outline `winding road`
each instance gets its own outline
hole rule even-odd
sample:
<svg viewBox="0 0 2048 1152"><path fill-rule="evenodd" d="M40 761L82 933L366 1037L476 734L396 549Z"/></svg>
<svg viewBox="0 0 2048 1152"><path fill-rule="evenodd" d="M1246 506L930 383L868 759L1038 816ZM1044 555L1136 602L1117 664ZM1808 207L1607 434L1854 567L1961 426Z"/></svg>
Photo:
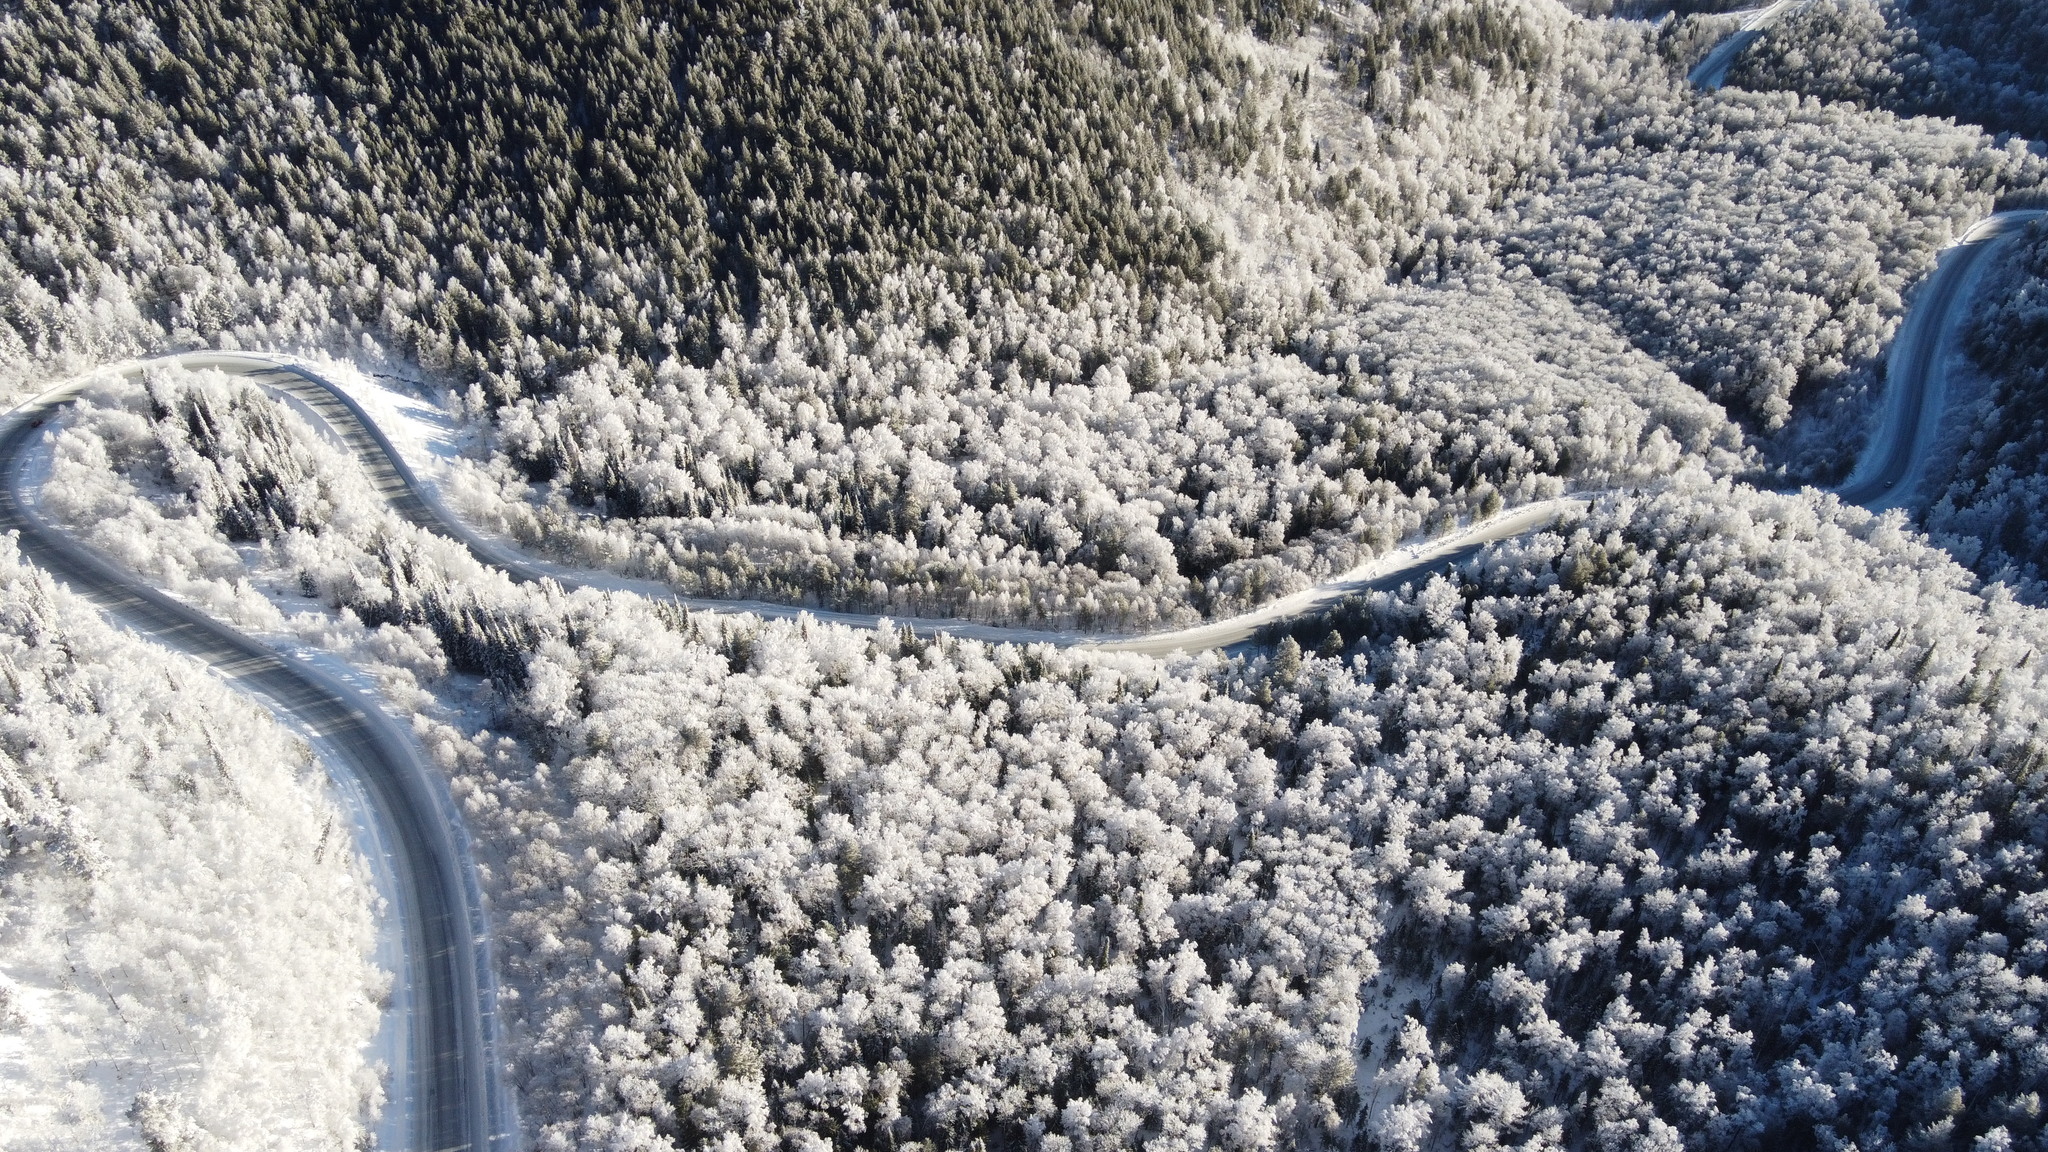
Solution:
<svg viewBox="0 0 2048 1152"><path fill-rule="evenodd" d="M1138 634L1028 628L948 618L902 617L743 600L677 596L667 585L560 565L525 554L515 544L483 533L450 511L358 401L311 366L277 354L233 351L176 354L119 368L136 373L153 364L219 370L251 380L321 422L355 458L382 497L408 522L463 544L480 563L499 568L519 583L553 582L563 587L622 591L673 600L694 611L745 613L773 619L802 617L868 629L885 622L924 635L944 634L999 643L1038 643L1159 655L1226 647L1249 640L1268 624L1315 611L1363 591L1389 586L1462 563L1486 545L1539 528L1588 503L1584 497L1566 496L1528 504L1436 539L1414 542L1316 585L1237 616L1172 631ZM19 468L4 442L0 442L0 467Z"/></svg>
<svg viewBox="0 0 2048 1152"><path fill-rule="evenodd" d="M0 487L0 531L17 533L21 554L121 624L150 639L193 656L312 735L360 783L401 889L396 905L405 970L397 973L412 1015L404 1023L403 1083L391 1086L390 1103L411 1149L484 1152L518 1146L517 1112L499 1077L498 1033L488 933L474 863L444 782L429 772L412 737L362 693L314 665L261 644L148 586L43 519L24 485L23 464L45 421L75 397L83 382L74 382L47 392L0 417L0 462L7 479ZM214 357L228 367L246 363L233 357ZM209 357L203 354L177 358L197 365ZM140 363L118 366L117 371L140 372Z"/></svg>
<svg viewBox="0 0 2048 1152"><path fill-rule="evenodd" d="M1393 586L1460 564L1489 544L1547 526L1566 513L1587 507L1592 492L1528 504L1431 540L1417 541L1316 585L1237 616L1162 633L1134 634L1027 628L945 618L898 617L751 601L678 596L664 584L568 567L526 555L517 545L482 533L450 511L356 400L313 368L286 357L252 352L199 352L153 360L194 368L215 368L250 378L323 422L359 462L380 493L403 518L425 529L460 542L482 563L499 568L521 583L550 580L564 587L609 589L671 599L696 611L748 613L768 618L799 617L865 628L887 623L926 635L945 634L1000 643L1038 643L1158 655L1228 647L1251 639L1271 624L1317 611L1360 592ZM1904 501L1924 474L1948 399L1945 365L1988 257L2048 209L2000 212L1979 222L1940 257L1935 271L1922 282L1888 359L1886 402L1856 469L1835 492L1843 500L1879 511ZM11 458L0 443L0 467Z"/></svg>
<svg viewBox="0 0 2048 1152"><path fill-rule="evenodd" d="M1958 243L1942 253L1936 268L1921 284L1890 351L1886 372L1886 397L1879 421L1853 472L1836 490L1842 500L1878 511L1905 503L1924 480L1949 397L1947 375L1942 369L1956 348L1962 323L1991 254L2004 246L2030 222L2048 215L2048 210L2032 209L2001 212L1975 224Z"/></svg>
<svg viewBox="0 0 2048 1152"><path fill-rule="evenodd" d="M79 393L84 379L53 389L0 417L0 530L18 533L22 554L129 628L199 659L317 736L362 784L383 840L393 846L411 1018L404 1080L391 1094L414 1149L486 1152L519 1146L516 1109L503 1082L487 928L473 858L444 782L426 766L413 738L362 693L314 665L250 639L146 585L42 519L26 486L24 466L45 422ZM890 618L754 602L677 598L692 609L814 619L867 627L888 621L927 634L1156 654L1224 647L1250 640L1263 628L1373 588L1390 587L1460 563L1491 543L1544 527L1589 501L1580 496L1541 501L1401 550L1244 615L1174 631L1139 636L1020 628L944 619ZM1948 396L1943 367L1989 255L2043 211L2001 212L1974 227L1924 282L1891 354L1885 407L1857 469L1837 492L1844 501L1878 509L1901 502L1923 476ZM674 596L665 586L551 565L474 529L448 510L356 400L312 368L284 356L209 350L128 363L104 370L136 375L153 363L217 369L250 379L322 421L355 456L385 499L408 521L463 543L478 559L519 579ZM1755 12L1690 74L1695 86L1716 88L1741 50L1794 3L1780 0Z"/></svg>
<svg viewBox="0 0 2048 1152"><path fill-rule="evenodd" d="M1803 0L1776 0L1767 6L1744 12L1730 14L1744 17L1738 29L1717 44L1688 74L1688 81L1694 87L1709 91L1723 87L1728 72L1740 55L1774 23L1794 8L1805 6Z"/></svg>

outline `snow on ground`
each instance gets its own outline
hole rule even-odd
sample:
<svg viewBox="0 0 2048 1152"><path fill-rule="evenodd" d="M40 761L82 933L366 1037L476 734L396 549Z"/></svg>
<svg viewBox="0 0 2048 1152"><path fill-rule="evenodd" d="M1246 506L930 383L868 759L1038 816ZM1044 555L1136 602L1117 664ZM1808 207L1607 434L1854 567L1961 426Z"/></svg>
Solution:
<svg viewBox="0 0 2048 1152"><path fill-rule="evenodd" d="M0 736L0 823L8 856L0 878L0 1133L0 1146L14 1152L86 1148L348 1149L360 1139L359 1119L380 1097L373 1060L365 1057L385 979L374 966L376 898L351 844L345 816L299 741L199 668L104 625L87 604L45 590L8 549L0 566L0 663L11 698Z"/></svg>
<svg viewBox="0 0 2048 1152"><path fill-rule="evenodd" d="M416 376L367 372L352 361L319 357L291 357L340 389L365 410L423 483L442 484L451 465L480 444L481 431L464 425L454 413L455 406L446 395L434 396L432 387Z"/></svg>

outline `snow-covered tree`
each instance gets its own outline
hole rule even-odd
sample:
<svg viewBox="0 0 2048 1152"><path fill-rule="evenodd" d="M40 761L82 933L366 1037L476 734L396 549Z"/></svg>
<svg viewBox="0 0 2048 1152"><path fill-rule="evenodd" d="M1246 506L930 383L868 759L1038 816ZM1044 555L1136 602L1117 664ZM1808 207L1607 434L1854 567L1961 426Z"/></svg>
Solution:
<svg viewBox="0 0 2048 1152"><path fill-rule="evenodd" d="M10 1149L140 1148L349 1150L359 1147L384 1088L365 1056L389 977L374 965L374 898L350 822L303 742L188 659L173 657L102 623L94 610L18 560L12 542L0 542L0 685L7 704L0 725L0 1063L8 1089L0 1095L0 1140Z"/></svg>

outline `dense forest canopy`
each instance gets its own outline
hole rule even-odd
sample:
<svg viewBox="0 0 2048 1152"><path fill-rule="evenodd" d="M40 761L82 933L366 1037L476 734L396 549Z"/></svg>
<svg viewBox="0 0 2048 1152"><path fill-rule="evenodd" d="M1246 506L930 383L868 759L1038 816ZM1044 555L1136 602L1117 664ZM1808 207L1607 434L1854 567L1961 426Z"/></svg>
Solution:
<svg viewBox="0 0 2048 1152"><path fill-rule="evenodd" d="M1773 28L1731 73L1731 82L1767 89L1788 89L1840 101L1910 113L1941 115L2039 139L2048 135L2048 97L2041 93L2039 78L2048 70L2048 32L2037 6L2022 0L1814 0Z"/></svg>
<svg viewBox="0 0 2048 1152"><path fill-rule="evenodd" d="M886 281L904 268L934 267L955 296L1027 291L1046 273L1119 275L1154 293L1207 281L1217 242L1171 195L1169 150L1241 165L1257 148L1243 59L1228 46L1232 29L1299 32L1323 13L1314 3L1141 3L996 5L968 2L897 5L424 5L128 4L81 8L34 4L10 19L6 83L21 121L7 151L18 168L108 141L33 138L83 114L115 123L133 158L179 181L206 176L252 215L326 255L332 249L407 294L424 273L433 279L417 318L467 366L512 378L529 344L553 374L596 348L651 360L675 351L703 364L723 345L722 326L757 322L764 292L803 298L826 324L848 324L882 304ZM1345 75L1370 88L1380 75L1486 72L1500 80L1533 68L1539 52L1512 3L1446 7L1402 1L1362 10L1363 34L1345 38ZM289 104L309 133L295 140L248 120L251 104ZM103 260L116 246L69 221ZM65 296L80 284L44 283Z"/></svg>
<svg viewBox="0 0 2048 1152"><path fill-rule="evenodd" d="M252 617L278 603L326 602L339 617L299 617L407 696L442 693L492 713L486 731L422 715L420 732L494 851L510 973L524 991L518 1083L546 1147L1006 1142L1422 1149L1447 1136L1469 1147L1766 1148L1839 1138L1874 1147L2033 1139L2039 1133L2041 902L2042 619L1903 529L1824 495L1774 496L1688 471L1657 495L1615 497L1440 576L1296 623L1261 655L1159 661L681 611L635 597L510 584L385 509L347 457L243 383L170 371L96 392L57 450L89 501L56 510L96 537L254 543L251 566L164 562L157 578Z"/></svg>
<svg viewBox="0 0 2048 1152"><path fill-rule="evenodd" d="M1208 277L1216 243L1168 192L1169 151L1241 166L1259 145L1243 53L1227 42L1233 28L1298 28L1314 9L1151 6L853 8L798 19L767 4L639 10L495 10L487 5L383 9L127 4L84 8L34 5L7 20L10 96L14 264L62 302L90 296L103 269L169 308L153 317L189 331L172 299L208 296L188 272L134 284L156 252L130 250L112 222L166 197L185 201L184 225L239 218L255 228L223 254L330 264L323 287L369 287L326 302L426 353L447 355L509 388L540 386L594 352L617 351L643 367L676 348L700 364L724 343L723 326L756 324L763 287L778 285L836 326L875 310L890 277L933 266L967 308L1059 273L1135 278L1140 294ZM1401 4L1366 11L1341 52L1350 81L1402 93L1401 74L1508 75L1539 51L1516 8ZM229 290L190 302L214 326L277 308ZM126 182L79 182L57 161L122 159ZM37 316L15 325L34 351ZM546 373L519 367L535 348Z"/></svg>
<svg viewBox="0 0 2048 1152"><path fill-rule="evenodd" d="M705 612L631 595L516 583L392 511L351 456L253 382L165 368L92 386L49 440L42 509L132 573L243 629L324 648L370 671L448 779L477 840L504 957L513 1078L536 1148L1601 1148L2018 1148L2045 1139L2042 625L2042 230L1992 270L1966 350L1977 377L1940 501L1916 521L1744 485L1838 479L1856 458L1912 288L1977 217L2041 192L2039 21L2025 3L1816 0L1763 36L1714 95L1684 80L1733 7L1493 0L518 4L17 4L0 11L0 391L125 357L212 344L317 354L418 383L470 439L438 476L459 511L541 553L706 595L1021 624L1141 630L1230 615L1469 520L1577 489L1592 507L1438 575L1295 622L1242 653L1156 660ZM143 715L97 735L151 822L228 820L227 784L161 766L269 760L276 834L127 940L176 936L258 876L327 877L316 961L353 974L304 1011L364 1026L363 894L345 860L304 843L319 806L299 750L248 716L223 744L164 717L158 663L105 674L101 697L65 696L62 677L125 651L10 562L0 564L0 664L50 731ZM52 909L84 905L50 797L84 776L8 745L0 879ZM269 1130L202 1080L169 1079L125 1120L160 1145ZM366 1086L351 1049L279 1055L328 1069L308 1147L343 1147ZM0 967L38 941L0 918Z"/></svg>

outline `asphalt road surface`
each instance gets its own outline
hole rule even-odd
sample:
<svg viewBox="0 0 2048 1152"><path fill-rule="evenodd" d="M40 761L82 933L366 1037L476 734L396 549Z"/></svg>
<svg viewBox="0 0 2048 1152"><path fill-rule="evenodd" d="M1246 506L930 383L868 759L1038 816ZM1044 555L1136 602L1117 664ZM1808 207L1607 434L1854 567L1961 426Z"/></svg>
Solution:
<svg viewBox="0 0 2048 1152"><path fill-rule="evenodd" d="M396 908L414 1014L408 1025L407 1083L393 1085L388 1106L402 1110L412 1149L482 1151L517 1147L516 1118L497 1075L493 983L488 977L487 940L475 878L449 803L438 793L411 737L355 690L303 662L293 660L148 587L45 521L24 492L21 464L47 418L73 398L74 388L33 399L0 419L0 463L7 475L0 487L0 531L17 532L22 555L132 631L204 661L236 686L293 717L345 762L344 767L358 778L392 853L401 896Z"/></svg>

